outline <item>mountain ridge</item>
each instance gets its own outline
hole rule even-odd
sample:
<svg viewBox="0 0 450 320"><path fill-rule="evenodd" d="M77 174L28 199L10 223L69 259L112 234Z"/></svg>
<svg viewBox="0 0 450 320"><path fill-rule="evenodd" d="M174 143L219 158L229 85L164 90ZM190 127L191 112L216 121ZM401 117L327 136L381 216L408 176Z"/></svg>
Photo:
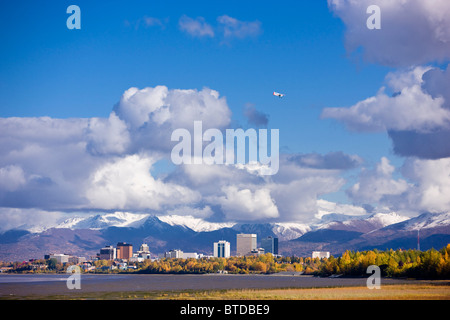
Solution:
<svg viewBox="0 0 450 320"><path fill-rule="evenodd" d="M86 256L95 256L103 246L116 244L121 241L132 243L136 248L142 243L147 242L153 254L162 253L171 249L180 249L186 252L194 252L212 254L213 241L226 240L230 242L232 255L236 247L236 233L257 233L258 243L262 237L275 236L279 238L280 254L287 255L310 256L311 252L317 250L329 251L336 256L347 250L359 250L392 246L396 248L415 248L417 244L417 229L419 229L423 249L434 246L444 247L450 240L450 213L424 213L416 217L408 218L392 213L375 214L359 217L351 216L346 220L343 215L338 216L338 221L331 221L328 216L310 225L298 223L226 223L209 222L190 216L172 216L160 217L149 214L117 213L110 213L102 215L93 215L71 220L67 219L61 223L39 232L32 232L25 230L9 230L0 235L0 261L14 261L35 258L43 258L44 253L63 253Z"/></svg>

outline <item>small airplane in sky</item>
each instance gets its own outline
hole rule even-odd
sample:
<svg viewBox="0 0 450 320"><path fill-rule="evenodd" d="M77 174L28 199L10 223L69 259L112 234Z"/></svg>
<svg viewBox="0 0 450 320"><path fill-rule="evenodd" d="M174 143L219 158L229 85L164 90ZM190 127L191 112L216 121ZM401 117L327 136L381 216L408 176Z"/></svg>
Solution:
<svg viewBox="0 0 450 320"><path fill-rule="evenodd" d="M279 96L277 97L281 98L285 95L277 92L273 92L274 97L275 96Z"/></svg>

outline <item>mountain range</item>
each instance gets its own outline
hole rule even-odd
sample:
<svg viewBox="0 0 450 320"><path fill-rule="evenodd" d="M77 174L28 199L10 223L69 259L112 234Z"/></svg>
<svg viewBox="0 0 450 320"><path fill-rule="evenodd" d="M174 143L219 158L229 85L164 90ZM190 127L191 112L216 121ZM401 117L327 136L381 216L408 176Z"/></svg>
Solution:
<svg viewBox="0 0 450 320"><path fill-rule="evenodd" d="M133 244L135 252L142 243L147 243L152 253L156 255L172 249L180 249L186 252L194 252L212 255L214 241L225 240L230 242L232 255L236 247L236 234L241 233L257 233L258 245L262 237L274 236L279 238L279 253L283 255L310 256L313 250L328 251L333 255L341 255L345 250L392 249L401 249L417 248L419 237L421 250L426 250L433 247L439 249L450 243L450 213L424 213L416 217L410 218L391 213L380 213L363 216L353 216L341 214L327 214L312 224L290 223L226 223L210 222L190 216L171 215L161 216L120 212L67 219L56 225L40 230L29 228L9 230L0 235L0 261L20 261L34 258L42 259L45 254L54 253L63 253L85 257L95 256L101 248L107 245L115 245L119 242L127 242Z"/></svg>

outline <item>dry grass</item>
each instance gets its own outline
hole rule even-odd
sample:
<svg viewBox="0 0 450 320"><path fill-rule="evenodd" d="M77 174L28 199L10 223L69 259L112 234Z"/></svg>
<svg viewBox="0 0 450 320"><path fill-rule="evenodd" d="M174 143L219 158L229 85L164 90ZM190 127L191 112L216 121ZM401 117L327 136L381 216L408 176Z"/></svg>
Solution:
<svg viewBox="0 0 450 320"><path fill-rule="evenodd" d="M220 294L211 292L206 296L213 299L250 299L263 300L267 299L274 300L450 300L450 286L421 285L387 285L380 288L371 290L366 287L321 288L301 289L278 289L256 290L230 290ZM197 295L197 299L201 297Z"/></svg>

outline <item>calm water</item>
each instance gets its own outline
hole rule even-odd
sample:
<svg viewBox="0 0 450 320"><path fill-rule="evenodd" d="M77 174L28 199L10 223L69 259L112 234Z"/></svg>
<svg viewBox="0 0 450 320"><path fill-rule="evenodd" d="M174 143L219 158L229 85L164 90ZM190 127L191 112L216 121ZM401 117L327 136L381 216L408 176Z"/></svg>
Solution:
<svg viewBox="0 0 450 320"><path fill-rule="evenodd" d="M53 275L47 274L39 275L11 274L0 274L0 285L6 283L22 283L37 282L60 281L66 281L68 277L68 275Z"/></svg>
<svg viewBox="0 0 450 320"><path fill-rule="evenodd" d="M69 290L66 285L69 274L54 275L52 274L34 275L18 274L20 275L0 274L0 297L21 296L28 296L69 295L73 293L90 292L150 291L206 290L215 289L278 288L299 288L349 286L366 286L366 278L319 278L310 276L270 275L219 275L215 274L199 275L158 275L116 274L103 275L81 274L81 290ZM415 280L387 279L382 279L381 284L410 283Z"/></svg>

